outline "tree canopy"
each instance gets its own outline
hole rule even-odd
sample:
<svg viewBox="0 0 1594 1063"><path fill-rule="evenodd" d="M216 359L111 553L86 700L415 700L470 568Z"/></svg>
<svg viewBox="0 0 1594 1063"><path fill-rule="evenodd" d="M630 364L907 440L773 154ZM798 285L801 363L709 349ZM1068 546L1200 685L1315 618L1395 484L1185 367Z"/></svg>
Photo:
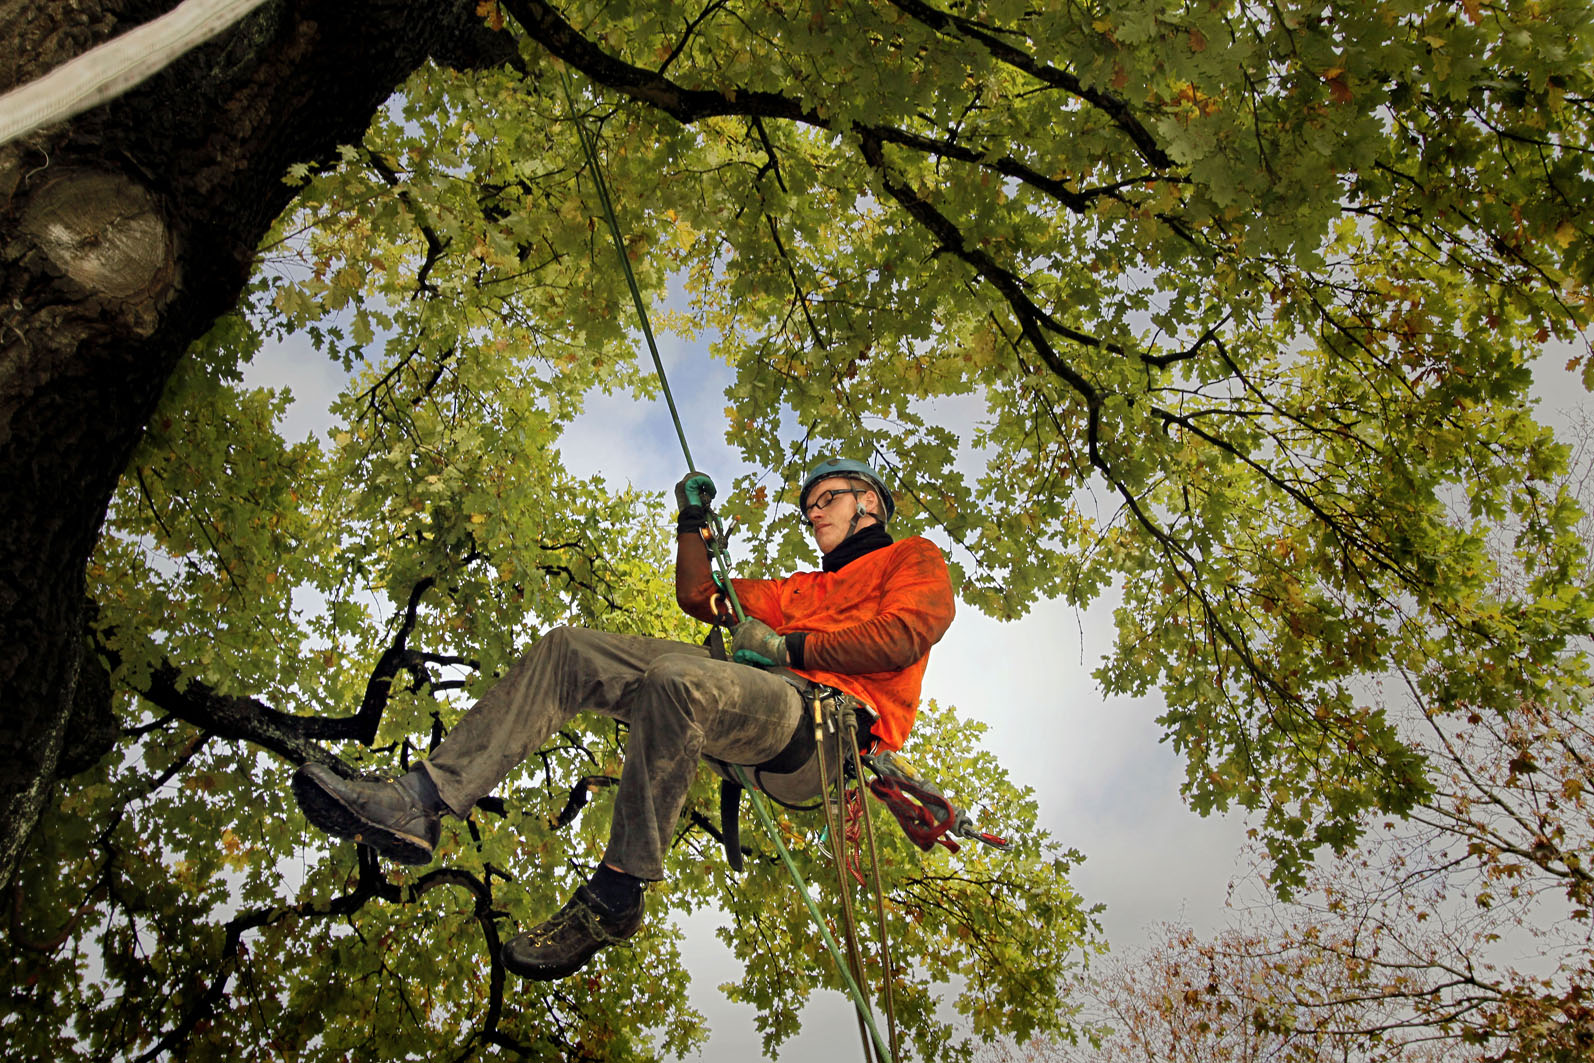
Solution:
<svg viewBox="0 0 1594 1063"><path fill-rule="evenodd" d="M1097 674L1108 691L1161 691L1193 808L1253 812L1276 890L1298 888L1315 853L1353 847L1371 814L1405 814L1434 800L1431 756L1368 691L1394 665L1424 713L1508 720L1527 702L1581 703L1590 606L1564 447L1534 418L1529 389L1544 351L1589 378L1591 30L1585 2L1031 5L1007 3L603 4L503 0L475 11L505 61L421 64L357 139L286 169L292 202L266 233L240 301L176 365L122 478L88 569L97 654L107 664L120 733L114 751L63 784L24 861L7 956L16 1032L61 1056L250 1044L335 1056L380 1043L385 1054L502 1044L615 1059L687 1047L696 1035L666 924L590 978L546 989L547 1030L507 1003L489 951L502 917L530 919L542 894L525 889L593 859L596 827L553 833L543 822L577 776L615 770L616 734L573 730L453 837L439 866L411 875L303 844L280 785L290 764L314 758L392 770L426 747L526 642L556 622L691 636L669 610L660 497L565 473L557 438L593 386L653 397L572 122L594 129L633 265L653 300L679 277L690 305L656 321L709 341L736 374L721 431L759 472L724 492L749 573L808 563L782 488L818 455L865 456L893 480L904 531L927 530L947 544L965 603L1013 619L1044 595L1081 603L1119 594L1117 646ZM931 1005L933 984L957 976L976 1032L1053 1032L1069 1019L1059 987L1089 937L1087 912L1066 884L1066 856L1041 838L1016 857L957 856L959 873L897 848L890 891L913 965L903 990L917 1054L955 1052ZM774 877L731 891L696 826L678 845L667 906L727 905L772 1046L825 966L789 928ZM328 440L283 441L274 425L285 397L239 387L238 367L271 336L302 335L350 373ZM948 715L930 714L919 741L938 772L991 794L1019 825L1034 814ZM934 420L933 402L952 395L978 404L980 428L966 438ZM646 1033L620 1021L642 1000L683 1016ZM72 1013L59 1033L30 1017Z"/></svg>
<svg viewBox="0 0 1594 1063"><path fill-rule="evenodd" d="M1236 890L1219 931L1204 935L1170 923L1156 929L1150 941L1094 967L1077 994L1083 1023L1101 1032L1090 1044L1036 1041L1024 1047L998 1043L978 1054L991 1061L1264 1060L1418 1063L1429 1060L1529 1063L1587 1058L1594 1047L1589 930L1594 881L1584 855L1594 846L1587 788L1594 743L1585 696L1575 689L1525 701L1509 714L1448 711L1421 704L1411 677L1395 669L1378 697L1433 767L1434 786L1405 819L1378 821L1352 852L1320 862L1292 902L1266 897L1249 882ZM1575 451L1565 485L1586 503L1590 496L1590 423L1585 413L1568 424ZM1489 544L1507 580L1524 576L1509 560L1508 534ZM1590 543L1588 516L1579 532Z"/></svg>

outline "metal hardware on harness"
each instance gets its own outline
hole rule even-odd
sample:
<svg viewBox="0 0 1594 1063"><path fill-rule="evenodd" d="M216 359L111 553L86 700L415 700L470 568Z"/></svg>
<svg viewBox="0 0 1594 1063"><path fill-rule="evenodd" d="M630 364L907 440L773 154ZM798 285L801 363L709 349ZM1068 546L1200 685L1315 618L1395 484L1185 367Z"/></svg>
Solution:
<svg viewBox="0 0 1594 1063"><path fill-rule="evenodd" d="M994 834L978 830L967 813L951 803L937 788L910 772L889 751L860 758L877 776L869 782L870 791L890 810L909 839L923 851L929 851L936 843L955 853L962 847L947 835L972 839L1001 850L1011 849L1011 841Z"/></svg>
<svg viewBox="0 0 1594 1063"><path fill-rule="evenodd" d="M717 521L714 526L711 538L708 542L711 551L722 553L728 553L730 538L734 533L740 517L734 516L721 526Z"/></svg>

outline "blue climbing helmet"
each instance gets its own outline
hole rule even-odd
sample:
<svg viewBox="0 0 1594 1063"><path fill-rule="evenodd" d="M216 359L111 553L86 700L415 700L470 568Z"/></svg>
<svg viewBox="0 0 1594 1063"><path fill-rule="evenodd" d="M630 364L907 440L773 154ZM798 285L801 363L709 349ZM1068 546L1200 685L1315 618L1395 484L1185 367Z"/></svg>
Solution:
<svg viewBox="0 0 1594 1063"><path fill-rule="evenodd" d="M882 478L863 462L847 458L830 458L822 461L812 468L804 479L799 492L799 513L806 521L808 495L813 486L822 480L837 477L863 482L877 494L884 506L884 514L874 514L882 525L887 524L894 514L894 499Z"/></svg>

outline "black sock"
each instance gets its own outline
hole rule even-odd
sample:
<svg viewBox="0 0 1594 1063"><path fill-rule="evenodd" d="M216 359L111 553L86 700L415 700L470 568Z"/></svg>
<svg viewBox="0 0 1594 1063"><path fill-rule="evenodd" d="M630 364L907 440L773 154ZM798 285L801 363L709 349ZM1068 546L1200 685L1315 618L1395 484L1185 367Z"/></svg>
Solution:
<svg viewBox="0 0 1594 1063"><path fill-rule="evenodd" d="M619 915L632 910L640 898L645 884L645 880L602 864L589 879L587 885L588 890L609 915Z"/></svg>

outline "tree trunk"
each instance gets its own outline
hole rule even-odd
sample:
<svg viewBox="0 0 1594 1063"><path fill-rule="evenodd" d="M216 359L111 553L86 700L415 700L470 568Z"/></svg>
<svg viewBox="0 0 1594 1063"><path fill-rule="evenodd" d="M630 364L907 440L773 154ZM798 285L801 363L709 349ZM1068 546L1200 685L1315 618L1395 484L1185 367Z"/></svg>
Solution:
<svg viewBox="0 0 1594 1063"><path fill-rule="evenodd" d="M192 341L239 301L260 237L295 194L281 180L289 164L330 160L339 144L358 142L374 111L407 75L433 55L482 63L504 58L508 37L486 32L470 0L275 0L124 97L0 149L0 544L0 766L0 888L7 884L57 775L84 652L84 570L112 492L172 371ZM101 41L176 6L176 0L0 0L0 92L26 82Z"/></svg>

